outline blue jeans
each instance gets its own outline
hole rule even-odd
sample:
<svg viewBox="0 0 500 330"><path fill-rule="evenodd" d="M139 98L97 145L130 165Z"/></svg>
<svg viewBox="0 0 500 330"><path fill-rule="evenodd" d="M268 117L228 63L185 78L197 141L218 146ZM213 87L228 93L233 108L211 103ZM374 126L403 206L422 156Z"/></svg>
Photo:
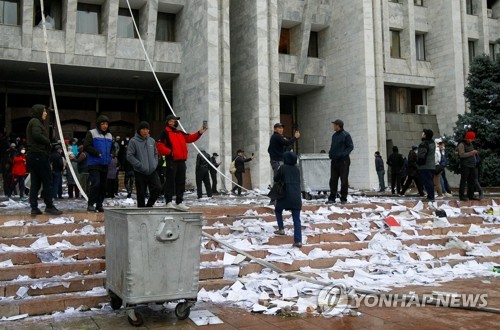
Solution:
<svg viewBox="0 0 500 330"><path fill-rule="evenodd" d="M301 225L300 214L301 210L299 209L291 209L292 217L294 225L294 243L298 243L302 241L301 232ZM283 209L276 207L275 210L275 214L277 221L279 230L280 229L284 229L283 219L282 215Z"/></svg>
<svg viewBox="0 0 500 330"><path fill-rule="evenodd" d="M384 175L385 177L385 170L381 171L377 171L378 178L379 182L380 190L383 191L384 191L386 187L385 186Z"/></svg>

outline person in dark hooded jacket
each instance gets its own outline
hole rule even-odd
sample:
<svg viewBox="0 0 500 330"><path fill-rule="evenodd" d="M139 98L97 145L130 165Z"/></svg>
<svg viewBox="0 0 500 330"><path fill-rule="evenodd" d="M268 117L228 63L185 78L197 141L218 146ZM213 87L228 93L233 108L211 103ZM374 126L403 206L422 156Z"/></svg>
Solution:
<svg viewBox="0 0 500 330"><path fill-rule="evenodd" d="M300 183L300 172L297 166L297 155L294 153L289 151L284 153L283 157L284 163L278 170L274 178L275 183L281 180L285 181L285 193L284 197L277 199L275 209L275 214L278 225L278 230L274 233L280 235L285 235L282 213L284 209L291 211L294 225L294 247L302 247L302 242L300 214L302 206L301 190Z"/></svg>
<svg viewBox="0 0 500 330"><path fill-rule="evenodd" d="M134 170L137 198L137 207L153 207L161 192L161 185L159 176L157 171L158 161L158 153L155 140L149 135L150 127L148 122L143 121L139 124L136 135L130 140L127 148L126 159L130 163ZM149 192L150 192L147 204L145 202L146 191L149 187Z"/></svg>
<svg viewBox="0 0 500 330"><path fill-rule="evenodd" d="M63 213L54 206L51 194L52 174L49 159L49 154L51 150L51 143L44 122L48 114L46 107L40 104L35 104L32 108L32 118L28 123L26 130L27 144L27 155L26 160L28 171L30 172L31 182L29 198L32 215L38 215L42 213L38 207L38 194L39 190L43 185L43 197L46 207L44 212L54 215L59 215Z"/></svg>
<svg viewBox="0 0 500 330"><path fill-rule="evenodd" d="M89 191L87 211L92 212L104 212L103 203L106 192L106 187L108 166L111 161L111 155L114 151L111 132L109 130L109 121L108 117L104 115L100 115L96 121L96 128L89 130L86 135L84 141L84 151L88 153L87 162L89 176L88 181L89 187Z"/></svg>

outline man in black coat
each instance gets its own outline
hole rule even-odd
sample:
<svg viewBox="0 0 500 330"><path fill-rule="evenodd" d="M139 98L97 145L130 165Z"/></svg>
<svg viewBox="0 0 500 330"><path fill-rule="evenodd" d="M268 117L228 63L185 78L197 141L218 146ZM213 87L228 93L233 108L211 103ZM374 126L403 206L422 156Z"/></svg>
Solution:
<svg viewBox="0 0 500 330"><path fill-rule="evenodd" d="M28 123L26 130L27 144L27 156L26 160L27 168L30 173L31 181L29 200L31 208L31 215L40 215L42 213L38 207L38 194L39 190L43 185L43 198L46 206L45 213L56 215L63 213L54 206L51 191L52 174L49 159L49 154L51 150L51 145L44 122L48 115L46 107L40 104L37 104L32 107L32 118Z"/></svg>
<svg viewBox="0 0 500 330"><path fill-rule="evenodd" d="M237 185L234 186L231 191L234 195L235 194L237 189L238 191L238 196L241 196L241 188L243 185L243 173L245 172L245 168L244 163L250 161L254 159L253 154L251 158L246 158L244 154L244 150L238 149L237 151L237 155L234 160L235 162L236 171L234 175L237 179Z"/></svg>
<svg viewBox="0 0 500 330"><path fill-rule="evenodd" d="M401 194L401 172L404 164L404 160L402 155L400 154L397 146L393 146L392 150L393 152L389 157L387 163L391 169L391 190L392 194L396 194L396 188L397 190L397 194Z"/></svg>
<svg viewBox="0 0 500 330"><path fill-rule="evenodd" d="M330 187L330 195L327 203L335 203L338 187L338 181L341 180L341 195L340 199L342 204L347 203L348 187L348 179L350 163L350 154L354 148L352 139L350 134L343 129L344 123L342 120L338 119L332 122L335 133L332 136L331 146L329 152L329 157L331 160L331 174L329 183Z"/></svg>

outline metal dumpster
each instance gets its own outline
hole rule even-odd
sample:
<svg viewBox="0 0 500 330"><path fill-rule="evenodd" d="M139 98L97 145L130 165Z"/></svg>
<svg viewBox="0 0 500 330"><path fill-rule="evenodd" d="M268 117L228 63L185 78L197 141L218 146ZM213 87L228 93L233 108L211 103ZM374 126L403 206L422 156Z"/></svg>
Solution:
<svg viewBox="0 0 500 330"><path fill-rule="evenodd" d="M118 310L123 305L127 310L129 324L140 326L143 322L143 315L134 307L138 304L179 301L175 309L176 316L180 319L185 319L189 316L190 310L197 297L199 281L199 264L202 221L201 213L181 212L175 210L163 208L118 208L114 209L105 209L106 259L106 287L111 298L111 307Z"/></svg>
<svg viewBox="0 0 500 330"><path fill-rule="evenodd" d="M326 193L330 191L329 183L330 175L330 167L331 161L327 153L310 153L308 154L300 154L298 158L298 164L301 175L301 189L304 198L309 200L313 198L313 193Z"/></svg>

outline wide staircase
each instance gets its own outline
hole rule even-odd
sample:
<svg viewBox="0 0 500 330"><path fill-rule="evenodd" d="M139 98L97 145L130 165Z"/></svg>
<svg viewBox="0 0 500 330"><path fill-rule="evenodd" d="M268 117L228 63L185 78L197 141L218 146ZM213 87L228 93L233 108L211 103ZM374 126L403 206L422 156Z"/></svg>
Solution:
<svg viewBox="0 0 500 330"><path fill-rule="evenodd" d="M70 308L85 310L92 308L101 308L110 302L105 286L106 276L104 214L65 210L63 218L45 215L32 217L24 209L22 213L0 214L0 317L11 317L25 314L37 315L66 310ZM234 239L254 241L265 237L265 247L245 251L255 258L264 259L270 256L269 247L290 249L292 241L292 225L286 225L287 236L277 236L273 234L276 224L272 209L263 205L194 206L191 211L202 212L206 221L202 231L218 238L214 240L203 237L201 247L200 289L217 290L233 283L235 279L224 279L224 253L238 254L220 244L217 240ZM349 213L331 213L323 218L318 212L319 208L326 209L327 205L308 205L303 208L303 234L308 238L301 250L306 255L315 248L330 251L333 256L273 263L285 272L300 272L300 268L308 266L315 269L329 269L339 260L347 259L340 252L337 256L335 251L342 249L357 251L367 248L371 238L378 233L394 234L389 228L380 225L388 211L394 207L394 203L384 202L345 205ZM498 217L477 214L475 207L492 205L491 198L480 201L464 202L454 200L438 201L460 209L460 215L447 218L451 226L444 228L432 228L433 210L426 208L420 211L421 219L416 219L417 229L408 229L401 240L402 246L413 246L411 257L418 261L418 247L432 256L437 264L447 263L451 265L471 260L479 262L498 262L498 257L484 256L471 256L466 259L452 259L443 261L444 257L451 255L467 256L467 249L446 246L450 239L448 232L461 233L459 239L464 242L482 243L495 253L500 249L500 234L484 233L500 227ZM369 236L362 240L353 231L353 223L371 213L380 215L378 221L369 221ZM264 266L248 257L239 264L239 277L262 270ZM394 216L415 206L416 201L405 201L389 214ZM329 270L329 278L352 276L354 272ZM359 254L355 258L368 260L367 256ZM482 228L492 229L487 231L477 230Z"/></svg>

